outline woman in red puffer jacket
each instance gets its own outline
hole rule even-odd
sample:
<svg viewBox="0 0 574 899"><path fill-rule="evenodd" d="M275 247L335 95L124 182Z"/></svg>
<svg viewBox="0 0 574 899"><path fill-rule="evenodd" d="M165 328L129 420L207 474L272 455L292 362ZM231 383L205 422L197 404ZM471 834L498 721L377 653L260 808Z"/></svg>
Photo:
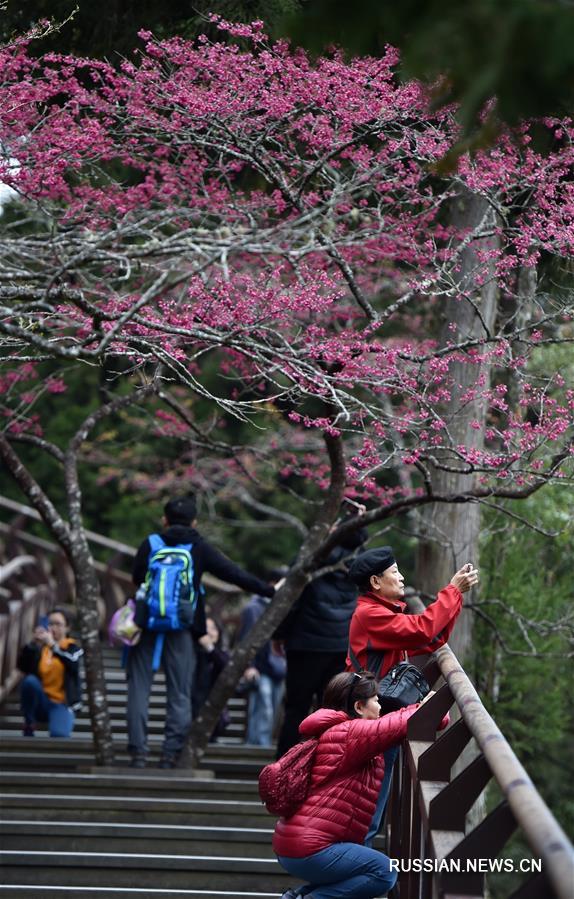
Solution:
<svg viewBox="0 0 574 899"><path fill-rule="evenodd" d="M298 728L304 738L316 737L318 741L307 798L294 815L277 823L272 845L280 863L290 875L309 881L307 886L285 892L282 899L305 896L309 899L371 899L387 894L398 878L385 854L363 845L373 814L384 773L383 751L405 739L408 719L418 710L418 705L412 705L381 717L376 680L370 673L341 673L329 682L323 697L323 707L306 718ZM440 727L447 726L447 716Z"/></svg>

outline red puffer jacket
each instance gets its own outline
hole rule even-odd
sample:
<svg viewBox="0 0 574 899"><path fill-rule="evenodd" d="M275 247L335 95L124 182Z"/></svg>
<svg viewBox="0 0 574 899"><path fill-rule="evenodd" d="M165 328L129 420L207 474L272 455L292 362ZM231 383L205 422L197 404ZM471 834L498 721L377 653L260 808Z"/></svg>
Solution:
<svg viewBox="0 0 574 899"><path fill-rule="evenodd" d="M307 799L292 817L278 820L273 839L273 850L280 856L299 858L315 853L337 842L353 842L361 844L366 836L374 811L384 772L383 751L401 741L406 735L408 719L416 712L418 706L412 705L375 720L357 718L352 720L345 712L328 709L319 709L304 720L299 729L303 737L318 737L319 741L313 767L311 785Z"/></svg>

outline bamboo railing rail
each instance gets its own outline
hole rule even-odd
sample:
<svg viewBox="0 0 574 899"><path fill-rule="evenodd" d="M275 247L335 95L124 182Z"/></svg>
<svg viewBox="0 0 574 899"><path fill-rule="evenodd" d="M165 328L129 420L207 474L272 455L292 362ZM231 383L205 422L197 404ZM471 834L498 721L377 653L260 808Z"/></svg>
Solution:
<svg viewBox="0 0 574 899"><path fill-rule="evenodd" d="M407 740L403 749L401 763L395 768L387 818L390 858L401 860L397 894L402 899L448 899L488 896L487 874L500 868L504 872L516 871L531 874L512 894L512 899L571 899L574 895L574 847L546 805L520 762L481 700L476 690L451 649L444 645L423 670L435 693L409 722ZM475 827L467 823L468 813L485 788L494 780L504 799ZM530 847L532 859L517 860L499 856L515 831L521 832ZM436 729L446 712L454 707L458 710L459 719L437 737ZM454 769L472 738L478 753L455 774Z"/></svg>

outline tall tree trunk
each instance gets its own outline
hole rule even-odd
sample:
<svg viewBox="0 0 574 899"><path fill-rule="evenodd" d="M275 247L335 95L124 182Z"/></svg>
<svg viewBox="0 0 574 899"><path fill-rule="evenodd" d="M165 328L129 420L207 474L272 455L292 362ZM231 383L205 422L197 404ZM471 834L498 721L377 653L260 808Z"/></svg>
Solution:
<svg viewBox="0 0 574 899"><path fill-rule="evenodd" d="M420 589L433 594L447 584L455 570L467 561L478 562L478 541L480 529L480 507L478 503L448 504L438 503L427 506L422 513L422 535L417 558L417 582ZM498 290L494 279L487 278L483 287L476 287L476 271L485 271L477 255L495 247L495 237L473 239L462 252L459 269L455 276L460 290L459 297L449 299L445 305L441 339L442 345L465 338L480 339L488 336L494 327L497 310ZM442 410L454 447L460 444L479 449L483 448L486 404L479 398L460 404L460 397L483 376L488 380L488 367L483 363L471 364L454 361L449 370L454 382L451 398ZM466 192L455 203L452 215L453 225L468 232L495 223L495 215L483 199ZM451 455L436 453L438 467L431 467L431 488L438 493L461 493L475 487L476 475L440 469L441 462L454 469L459 467ZM449 642L462 662L472 645L472 613L464 609ZM475 430L470 424L475 420L480 423L480 430ZM453 322L457 326L455 333L449 327Z"/></svg>
<svg viewBox="0 0 574 899"><path fill-rule="evenodd" d="M79 631L84 654L85 683L94 747L94 751L97 765L112 765L114 761L113 740L110 721L102 650L99 632L99 613L98 602L101 596L99 580L96 573L94 561L83 531L72 535L72 551L69 557L74 572Z"/></svg>

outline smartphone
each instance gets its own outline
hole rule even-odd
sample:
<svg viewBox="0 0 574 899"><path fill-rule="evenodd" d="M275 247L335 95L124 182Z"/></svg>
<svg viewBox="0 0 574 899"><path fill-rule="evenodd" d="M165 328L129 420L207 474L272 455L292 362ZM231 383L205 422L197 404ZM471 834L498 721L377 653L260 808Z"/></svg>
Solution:
<svg viewBox="0 0 574 899"><path fill-rule="evenodd" d="M47 630L49 627L49 620L48 616L42 616L38 619L37 623L37 627L41 627Z"/></svg>

